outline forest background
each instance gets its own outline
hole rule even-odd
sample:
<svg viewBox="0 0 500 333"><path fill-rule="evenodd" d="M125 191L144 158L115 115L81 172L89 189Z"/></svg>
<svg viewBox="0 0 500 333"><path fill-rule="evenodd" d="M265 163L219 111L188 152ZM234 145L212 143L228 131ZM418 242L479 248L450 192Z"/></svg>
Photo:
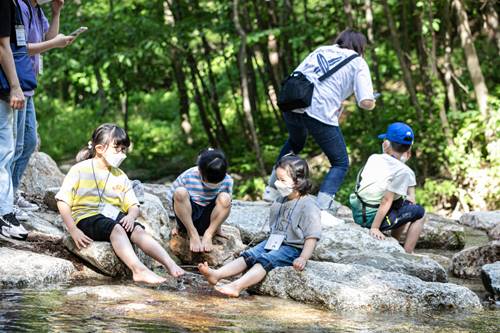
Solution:
<svg viewBox="0 0 500 333"><path fill-rule="evenodd" d="M381 152L381 146L377 136L393 121L409 122L417 135L410 166L416 171L419 187L416 198L429 210L452 212L500 208L500 141L498 134L500 119L500 36L497 1L447 0L400 1L390 0L246 0L191 1L183 0L67 0L63 10L61 32L68 33L83 25L90 29L67 48L50 52L44 58L45 68L36 97L41 149L62 164L72 163L77 151L86 145L94 128L104 122L115 122L127 129L133 141L133 148L123 167L131 177L145 181L172 180L185 169L193 165L198 152L206 146L221 147L230 160L230 173L235 177L235 197L248 200L260 198L271 169L287 134L276 100L281 81L316 47L332 43L335 36L348 26L361 31L368 37L369 46L365 56L371 71L375 90L382 94L373 111L360 110L353 99L347 100L340 125L347 144L351 166L337 199L344 204L353 188L357 172L370 154ZM330 165L311 138L301 155L310 159L316 187ZM50 4L44 7L50 20Z"/></svg>

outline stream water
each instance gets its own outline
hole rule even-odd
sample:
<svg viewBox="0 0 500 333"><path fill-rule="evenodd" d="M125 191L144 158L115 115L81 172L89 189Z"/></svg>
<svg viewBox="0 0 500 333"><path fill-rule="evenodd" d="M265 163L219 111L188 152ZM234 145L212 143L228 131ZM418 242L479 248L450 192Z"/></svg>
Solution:
<svg viewBox="0 0 500 333"><path fill-rule="evenodd" d="M59 285L37 289L0 289L0 332L156 332L183 332L187 331L206 332L210 331L251 332L261 331L272 332L454 332L500 332L500 308L487 305L484 310L473 312L449 312L391 313L337 312L278 298L250 295L235 299L224 298L213 294L209 289L181 291L171 291L142 287L132 284L112 284L108 282L104 285ZM450 279L455 283L466 285L484 298L484 290L479 280ZM483 234L469 230L467 234L467 246L487 242ZM440 255L451 256L453 252L437 251Z"/></svg>

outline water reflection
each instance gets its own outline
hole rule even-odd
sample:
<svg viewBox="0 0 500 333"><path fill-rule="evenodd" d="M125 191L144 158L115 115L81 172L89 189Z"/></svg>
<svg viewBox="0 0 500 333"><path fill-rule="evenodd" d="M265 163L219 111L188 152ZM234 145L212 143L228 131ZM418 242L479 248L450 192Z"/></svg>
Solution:
<svg viewBox="0 0 500 333"><path fill-rule="evenodd" d="M104 331L121 332L160 332L211 331L252 332L258 331L279 332L424 332L500 332L499 312L488 310L472 313L457 313L441 312L410 314L373 314L357 312L342 313L330 312L316 307L276 298L257 296L249 296L239 299L230 299L212 295L149 289L131 285L107 285L109 286L82 287L39 290L30 289L18 290L0 290L0 331L73 332L100 332Z"/></svg>

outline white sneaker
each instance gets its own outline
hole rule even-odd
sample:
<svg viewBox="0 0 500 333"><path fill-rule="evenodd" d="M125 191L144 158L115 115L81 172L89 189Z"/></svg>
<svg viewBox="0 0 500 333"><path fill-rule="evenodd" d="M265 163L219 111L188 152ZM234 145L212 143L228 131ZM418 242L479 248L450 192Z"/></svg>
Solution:
<svg viewBox="0 0 500 333"><path fill-rule="evenodd" d="M24 227L18 221L13 213L9 213L0 217L0 232L3 236L8 237L15 239L23 240L27 239L28 233Z"/></svg>
<svg viewBox="0 0 500 333"><path fill-rule="evenodd" d="M266 186L263 196L263 200L269 202L273 202L279 198L280 196L279 192L274 188L270 186Z"/></svg>
<svg viewBox="0 0 500 333"><path fill-rule="evenodd" d="M321 210L324 210L329 212L333 215L335 215L337 211L341 206L342 205L338 202L334 200L335 196L336 195L331 195L323 192L319 192L317 197L317 201L319 206Z"/></svg>
<svg viewBox="0 0 500 333"><path fill-rule="evenodd" d="M15 205L16 205L21 209L27 211L35 211L39 209L39 206L26 200L22 195L18 195L18 199L16 201Z"/></svg>
<svg viewBox="0 0 500 333"><path fill-rule="evenodd" d="M16 205L14 205L13 210L13 212L16 218L21 221L25 221L29 220L29 216L26 212L21 209Z"/></svg>

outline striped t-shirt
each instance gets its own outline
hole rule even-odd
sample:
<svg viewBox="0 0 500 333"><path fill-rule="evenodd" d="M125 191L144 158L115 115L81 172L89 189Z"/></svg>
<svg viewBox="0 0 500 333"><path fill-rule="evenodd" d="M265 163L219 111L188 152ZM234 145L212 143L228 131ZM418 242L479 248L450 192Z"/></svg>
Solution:
<svg viewBox="0 0 500 333"><path fill-rule="evenodd" d="M206 206L216 198L219 193L224 192L232 195L233 181L232 177L227 174L226 175L222 182L220 182L218 187L213 189L206 186L206 185L202 180L198 167L196 166L183 172L173 183L170 190L167 194L167 198L171 204L174 191L179 187L184 187L189 193L192 201L202 206Z"/></svg>
<svg viewBox="0 0 500 333"><path fill-rule="evenodd" d="M93 159L89 159L76 164L71 168L66 176L60 189L55 198L68 204L71 208L72 216L76 223L85 218L100 214L100 192L102 200L101 207L108 203L126 213L132 205L140 205L133 190L132 185L126 174L118 168L111 167L109 171L98 167L97 163ZM93 168L95 172L94 178Z"/></svg>

